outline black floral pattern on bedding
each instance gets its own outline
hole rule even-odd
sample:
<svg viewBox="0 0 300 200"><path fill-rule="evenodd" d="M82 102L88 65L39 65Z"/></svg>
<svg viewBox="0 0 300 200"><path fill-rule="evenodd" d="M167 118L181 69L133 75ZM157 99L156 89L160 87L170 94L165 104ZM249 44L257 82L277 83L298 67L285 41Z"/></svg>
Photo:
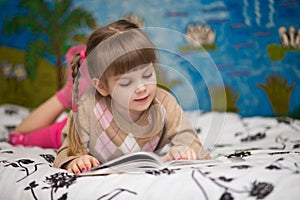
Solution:
<svg viewBox="0 0 300 200"><path fill-rule="evenodd" d="M0 199L59 199L63 200L72 199L97 199L101 200L132 199L142 199L147 196L151 199L245 199L297 199L300 194L298 187L300 183L300 121L288 118L268 119L243 118L239 116L233 116L232 120L227 125L225 140L220 140L211 154L215 160L220 160L220 162L206 164L201 167L186 169L171 169L153 170L138 174L126 174L86 177L79 177L64 170L54 168L55 151L49 149L14 147L8 144L6 138L0 138L0 187L5 189L9 195L0 194ZM2 122L1 137L9 132L16 124L10 120ZM13 118L21 113L20 109L9 107L3 113L0 106L0 113ZM198 134L203 134L206 130L204 126L196 127ZM198 118L204 117L213 113L202 113ZM18 189L19 193L13 192Z"/></svg>
<svg viewBox="0 0 300 200"><path fill-rule="evenodd" d="M194 171L193 170L192 177L196 184L202 192L204 198L202 198L206 200L210 199L208 194L205 190L205 186L198 180L197 176L202 176L209 180L218 187L224 190L222 194L219 199L223 200L227 200L228 199L233 200L235 195L244 193L248 196L256 197L256 199L263 199L267 196L272 192L274 188L273 184L265 182L259 182L255 181L251 183L249 187L243 188L234 188L230 187L230 182L234 180L234 178L227 178L221 177L217 178L209 177L209 173L205 173L199 169Z"/></svg>
<svg viewBox="0 0 300 200"><path fill-rule="evenodd" d="M24 177L16 181L18 182L29 176L37 171L39 165L44 165L47 163L37 163L33 160L29 159L19 159L13 162L6 161L6 160L1 162L6 163L4 166L5 167L12 167L16 169L19 169L17 170L25 173ZM49 154L41 154L40 156L44 158L50 165L48 166L53 166L50 164L52 164L54 160L54 156ZM10 154L13 154L13 151L9 151ZM8 153L7 151L5 152L5 151L1 153Z"/></svg>
<svg viewBox="0 0 300 200"><path fill-rule="evenodd" d="M77 176L73 174L71 174L64 172L59 172L61 173L56 173L49 176L51 177L46 177L45 181L49 186L44 187L41 189L50 189L51 191L51 198L52 200L54 196L58 189L63 188L65 187L66 189L70 188L68 187L74 183L75 183ZM59 199L67 199L67 193L64 193Z"/></svg>
<svg viewBox="0 0 300 200"><path fill-rule="evenodd" d="M132 195L137 195L137 193L133 191L127 189L121 188L117 188L103 195L96 199L99 200L111 200L116 198L120 196L124 193L128 193Z"/></svg>
<svg viewBox="0 0 300 200"><path fill-rule="evenodd" d="M49 190L50 194L51 200L55 199L64 200L68 199L68 194L67 192L62 194L62 195L57 197L56 194L59 189L64 187L68 189L70 185L72 185L76 180L76 176L64 172L62 173L56 173L49 176L51 177L45 177L44 183L45 183L49 186L45 186L41 188L44 190ZM26 191L30 191L32 195L32 197L36 200L38 199L35 193L35 189L40 185L35 181L31 181L28 186L23 189Z"/></svg>
<svg viewBox="0 0 300 200"><path fill-rule="evenodd" d="M224 174L220 176L214 176L215 171L213 169L214 166L210 166L205 169L195 169L190 173L191 178L198 189L199 194L205 199L210 199L210 194L206 189L207 185L202 183L204 179L224 191L219 197L219 199L239 199L239 195L243 194L258 199L263 199L270 195L276 186L274 183L269 182L262 180L260 180L258 176L255 180L247 182L246 186L236 187L231 186L231 183L239 179L239 177L232 177L228 174ZM37 194L41 190L48 190L49 199L69 199L67 194L73 190L68 191L71 185L76 184L77 180L79 180L76 175L71 174L64 172L58 172L49 175L45 175L42 180L31 180L24 188L24 192L30 193L33 199L39 199ZM38 171L40 165L46 165L52 168L53 159L54 159L53 155L47 154L40 154L39 156L45 160L45 163L38 163L31 159L19 159L13 162L6 160L1 160L0 162L6 168L10 167L24 174L23 178L16 180L16 184L22 180L29 177ZM294 174L300 172L297 162L294 163L294 167L286 166L284 157L280 157L273 162L267 164L264 168L264 170L273 171L286 170ZM128 194L135 196L139 195L139 192L131 189L121 188L116 188L101 195L96 199L117 199L123 195ZM174 170L165 169L157 171L147 171L145 174L163 177L170 176L176 176L176 172L180 172L180 170ZM229 167L234 170L247 170L255 166L248 165L234 164ZM228 159L233 156L244 157L250 157L251 153L247 152L226 155ZM1 154L11 155L15 153L12 151L1 151ZM285 155L281 153L279 154L269 154L270 157ZM57 193L62 189L63 193ZM85 178L81 177L79 178L82 180Z"/></svg>
<svg viewBox="0 0 300 200"><path fill-rule="evenodd" d="M35 173L39 170L39 166L43 165L47 165L51 168L55 157L50 154L40 154L39 156L43 158L47 162L39 163L36 162L32 159L19 159L15 161L11 162L7 160L1 160L0 163L4 164L3 167L6 168L11 167L19 172L23 172L25 176L15 181L17 183L29 177ZM47 185L42 187L43 190L49 190L51 199L67 199L67 192L63 194L59 198L55 197L56 192L61 188L67 188L71 185L76 182L77 176L66 172L58 172L44 177L44 181L41 181ZM30 191L33 199L38 199L35 193L35 189L41 184L36 180L32 180L24 189L24 191ZM2 151L1 154L14 154L14 151Z"/></svg>

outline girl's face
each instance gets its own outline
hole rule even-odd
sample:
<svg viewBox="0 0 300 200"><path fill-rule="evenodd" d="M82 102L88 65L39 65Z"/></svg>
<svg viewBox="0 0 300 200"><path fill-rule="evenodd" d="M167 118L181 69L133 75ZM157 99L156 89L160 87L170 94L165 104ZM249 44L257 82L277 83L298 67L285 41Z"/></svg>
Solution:
<svg viewBox="0 0 300 200"><path fill-rule="evenodd" d="M157 86L156 75L154 67L152 63L142 68L134 69L126 73L121 75L113 76L109 77L107 84L105 88L107 95L110 95L112 99L112 107L122 114L130 114L133 119L139 116L141 113L149 108L156 94Z"/></svg>

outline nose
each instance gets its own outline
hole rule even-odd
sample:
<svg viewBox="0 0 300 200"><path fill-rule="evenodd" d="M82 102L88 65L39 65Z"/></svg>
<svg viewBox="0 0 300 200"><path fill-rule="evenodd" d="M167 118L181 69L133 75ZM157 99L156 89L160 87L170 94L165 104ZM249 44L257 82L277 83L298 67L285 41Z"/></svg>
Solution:
<svg viewBox="0 0 300 200"><path fill-rule="evenodd" d="M136 89L136 93L140 93L146 91L146 87L144 83L142 83L139 85L138 86Z"/></svg>

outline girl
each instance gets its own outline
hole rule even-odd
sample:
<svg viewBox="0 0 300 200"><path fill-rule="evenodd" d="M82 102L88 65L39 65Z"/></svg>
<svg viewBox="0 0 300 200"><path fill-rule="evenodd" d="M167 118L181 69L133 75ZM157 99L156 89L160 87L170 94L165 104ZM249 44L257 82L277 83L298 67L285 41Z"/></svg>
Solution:
<svg viewBox="0 0 300 200"><path fill-rule="evenodd" d="M157 61L156 48L143 31L139 30L136 25L124 20L120 20L95 30L90 36L87 43L86 51L79 54L73 59L73 69L77 72L86 67L88 71L93 88L78 98L77 89L82 77L77 75L74 82L75 92L73 102L73 108L69 116L67 123L62 132L64 140L62 145L58 152L54 163L55 167L64 168L71 172L78 174L102 163L128 153L139 151L160 151L164 146L171 145L166 154L161 157L164 162L175 159L210 159L209 155L203 148L195 132L185 117L181 108L176 101L174 97L164 90L157 88L156 81L155 65Z"/></svg>

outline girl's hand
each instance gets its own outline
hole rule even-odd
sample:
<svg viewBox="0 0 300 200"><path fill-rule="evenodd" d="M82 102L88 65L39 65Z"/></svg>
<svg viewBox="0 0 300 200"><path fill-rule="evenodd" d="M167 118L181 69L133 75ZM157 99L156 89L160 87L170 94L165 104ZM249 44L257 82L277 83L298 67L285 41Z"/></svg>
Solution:
<svg viewBox="0 0 300 200"><path fill-rule="evenodd" d="M165 156L161 157L161 158L163 162L167 162L173 160L195 160L199 159L195 150L189 147L179 146L181 147L174 147L170 149L170 150Z"/></svg>
<svg viewBox="0 0 300 200"><path fill-rule="evenodd" d="M84 155L80 157L73 160L68 164L66 168L68 172L74 173L76 174L80 174L80 173L88 170L92 168L93 167L100 165L99 161L95 158L89 155Z"/></svg>

